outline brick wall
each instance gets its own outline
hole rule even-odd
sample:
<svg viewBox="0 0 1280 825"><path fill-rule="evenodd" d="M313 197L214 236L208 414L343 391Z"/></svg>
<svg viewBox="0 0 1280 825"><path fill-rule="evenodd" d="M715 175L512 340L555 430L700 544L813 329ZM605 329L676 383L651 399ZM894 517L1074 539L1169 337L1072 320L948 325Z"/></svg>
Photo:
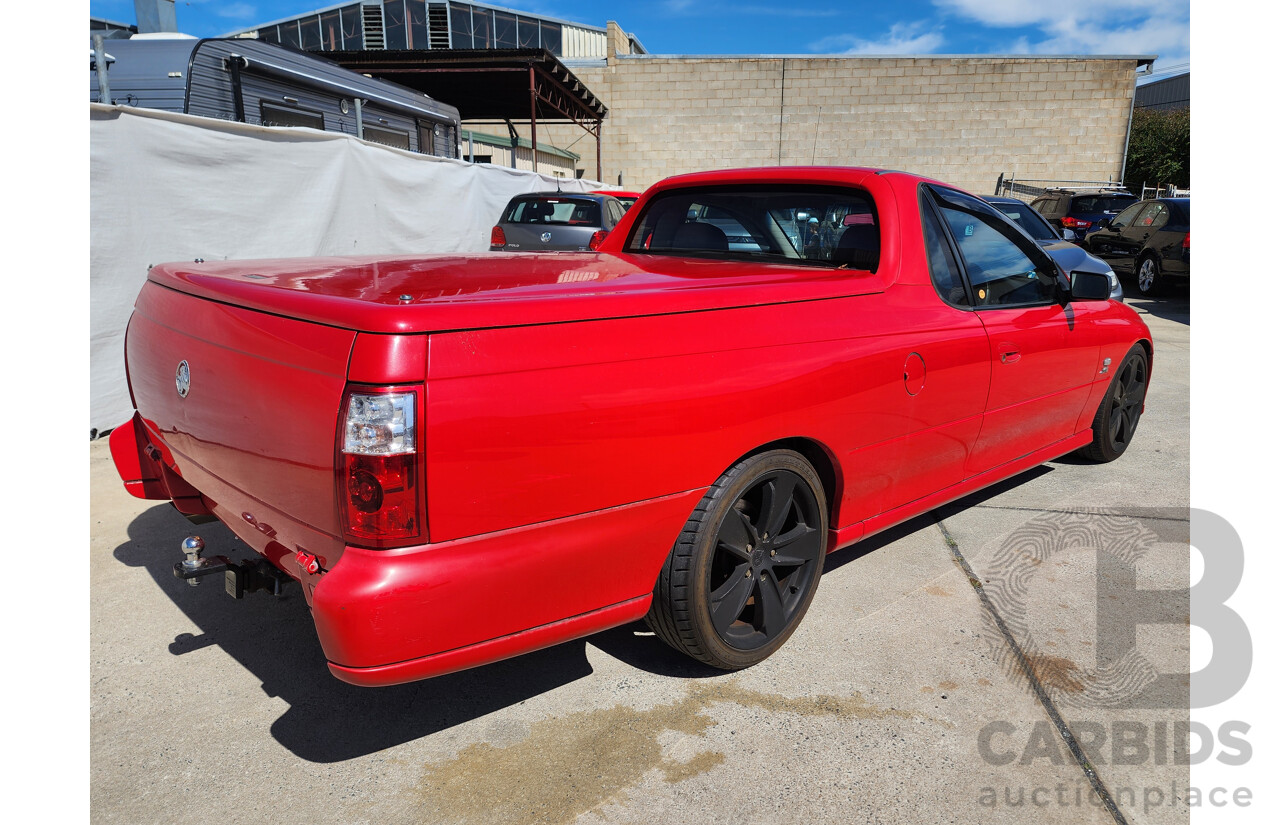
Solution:
<svg viewBox="0 0 1280 825"><path fill-rule="evenodd" d="M571 69L610 109L603 131L603 180L639 189L669 175L706 169L779 164L860 165L899 169L929 175L985 195L992 191L998 174L1015 174L1019 179L1103 180L1120 176L1136 68L1133 59L996 58L702 57L619 56L600 66L575 66ZM595 173L595 139L576 127L539 123L539 138L582 155L578 165L591 178Z"/></svg>

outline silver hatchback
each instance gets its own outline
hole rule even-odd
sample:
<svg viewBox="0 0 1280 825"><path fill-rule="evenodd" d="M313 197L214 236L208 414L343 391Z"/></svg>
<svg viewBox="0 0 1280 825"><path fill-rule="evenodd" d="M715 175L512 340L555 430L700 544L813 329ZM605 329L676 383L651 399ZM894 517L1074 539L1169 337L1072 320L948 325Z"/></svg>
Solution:
<svg viewBox="0 0 1280 825"><path fill-rule="evenodd" d="M543 251L594 251L623 216L625 208L616 198L606 195L582 193L544 192L518 195L509 202L499 222L492 229L490 251L538 252Z"/></svg>

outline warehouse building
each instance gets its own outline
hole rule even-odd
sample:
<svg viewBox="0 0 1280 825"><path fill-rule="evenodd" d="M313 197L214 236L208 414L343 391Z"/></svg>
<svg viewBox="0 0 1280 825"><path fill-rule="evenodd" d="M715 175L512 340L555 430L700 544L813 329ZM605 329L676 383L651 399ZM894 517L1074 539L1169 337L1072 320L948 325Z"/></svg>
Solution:
<svg viewBox="0 0 1280 825"><path fill-rule="evenodd" d="M780 164L861 165L903 169L930 175L976 191L990 191L997 178L1098 181L1120 179L1138 71L1149 71L1155 55L925 55L876 57L832 55L652 55L615 21L601 28L478 3L374 0L345 4L255 27L238 34L333 55L343 65L412 86L413 68L400 61L391 75L369 69L369 56L382 51L427 53L449 49L545 49L599 106L598 141L582 141L582 123L537 123L519 110L506 115L523 138L579 152L578 169L630 188L644 187L668 175L704 169ZM467 120L467 102L441 93L437 87L429 93L458 106Z"/></svg>

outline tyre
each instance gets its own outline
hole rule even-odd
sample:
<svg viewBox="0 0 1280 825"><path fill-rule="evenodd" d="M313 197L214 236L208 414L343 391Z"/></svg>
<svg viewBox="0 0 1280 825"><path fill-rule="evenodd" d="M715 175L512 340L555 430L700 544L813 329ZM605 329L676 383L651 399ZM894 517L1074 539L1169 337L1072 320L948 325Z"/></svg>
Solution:
<svg viewBox="0 0 1280 825"><path fill-rule="evenodd" d="M798 626L815 595L825 556L828 516L821 481L809 463L793 451L775 450L748 457L734 465L710 488L689 519L661 570L646 621L655 634L678 650L714 667L733 671L756 664L775 652Z"/></svg>
<svg viewBox="0 0 1280 825"><path fill-rule="evenodd" d="M1136 343L1127 354L1116 371L1096 414L1092 426L1093 442L1079 452L1094 462L1105 463L1120 457L1127 449L1136 431L1141 414L1149 379L1149 364L1144 347Z"/></svg>
<svg viewBox="0 0 1280 825"><path fill-rule="evenodd" d="M1157 258L1148 255L1142 258L1138 265L1136 272L1137 285L1140 293L1148 297L1162 294L1164 290L1164 284Z"/></svg>

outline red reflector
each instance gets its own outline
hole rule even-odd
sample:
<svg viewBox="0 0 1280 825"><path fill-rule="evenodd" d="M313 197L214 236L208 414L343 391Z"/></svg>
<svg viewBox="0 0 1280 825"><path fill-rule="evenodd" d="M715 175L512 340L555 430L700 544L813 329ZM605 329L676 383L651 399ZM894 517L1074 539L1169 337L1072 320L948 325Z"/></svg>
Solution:
<svg viewBox="0 0 1280 825"><path fill-rule="evenodd" d="M589 249L597 252L608 234L606 230L597 230L591 237L589 243Z"/></svg>
<svg viewBox="0 0 1280 825"><path fill-rule="evenodd" d="M490 242L491 246L495 246L504 247L506 244L505 234L503 230L500 226L494 226L491 231L491 238Z"/></svg>
<svg viewBox="0 0 1280 825"><path fill-rule="evenodd" d="M342 454L344 465L341 471L341 494L344 500L343 513L346 531L351 536L365 539L388 540L412 538L418 535L419 529L416 454L381 456Z"/></svg>

